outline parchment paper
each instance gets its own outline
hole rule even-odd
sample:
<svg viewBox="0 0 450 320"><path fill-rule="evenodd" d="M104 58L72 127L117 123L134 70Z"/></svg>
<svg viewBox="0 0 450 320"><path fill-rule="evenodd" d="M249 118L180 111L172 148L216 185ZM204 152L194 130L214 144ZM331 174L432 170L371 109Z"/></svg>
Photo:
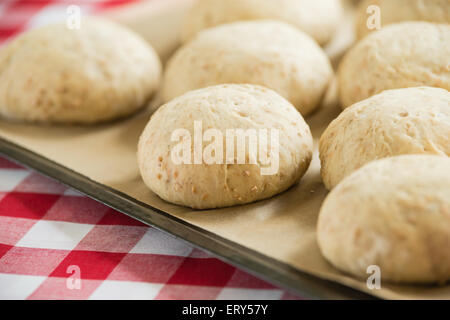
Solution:
<svg viewBox="0 0 450 320"><path fill-rule="evenodd" d="M145 186L140 177L136 161L136 153L138 137L149 119L151 112L158 104L156 99L151 106L133 117L112 123L93 126L41 126L17 124L0 121L0 136L29 149L105 185L118 190L138 200L149 204L197 226L283 262L308 273L349 286L379 297L391 299L450 299L450 286L399 286L382 284L382 290L368 290L365 280L355 279L338 271L325 261L318 248L315 237L315 228L317 217L321 204L327 193L321 181L319 170L320 166L317 150L310 168L299 184L271 199L244 206L239 206L217 210L197 211L167 203L160 199ZM124 12L109 15L129 25L142 34L157 47L160 54L166 57L174 49L180 24L180 19L190 1L176 1L180 6L159 6L157 10L134 10L133 19ZM332 119L339 115L340 109L336 102L336 83L332 85L320 110L306 119L312 130L316 145L320 135ZM328 48L330 55L337 59L345 41L341 41ZM162 37L165 32L168 36Z"/></svg>

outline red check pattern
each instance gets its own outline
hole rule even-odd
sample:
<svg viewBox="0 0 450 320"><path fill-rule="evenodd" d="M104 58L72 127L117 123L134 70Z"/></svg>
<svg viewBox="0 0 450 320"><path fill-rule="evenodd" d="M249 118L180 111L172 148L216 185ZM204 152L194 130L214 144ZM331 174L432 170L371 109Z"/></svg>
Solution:
<svg viewBox="0 0 450 320"><path fill-rule="evenodd" d="M0 157L0 299L293 299L297 298L282 290L237 269L153 228L145 225L36 173ZM74 267L80 270L81 288L72 288L68 283L72 278Z"/></svg>
<svg viewBox="0 0 450 320"><path fill-rule="evenodd" d="M0 299L298 299L284 291L239 270L153 228L148 227L122 214L21 166L0 157ZM20 32L59 18L64 15L68 4L80 4L83 13L90 13L137 0L105 1L45 0L0 0L0 43L7 41ZM80 286L75 285L78 278Z"/></svg>

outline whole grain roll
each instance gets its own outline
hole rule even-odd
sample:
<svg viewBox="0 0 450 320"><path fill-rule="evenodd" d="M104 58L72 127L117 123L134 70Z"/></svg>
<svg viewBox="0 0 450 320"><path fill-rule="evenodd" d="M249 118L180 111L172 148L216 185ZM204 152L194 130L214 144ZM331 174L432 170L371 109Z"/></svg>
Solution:
<svg viewBox="0 0 450 320"><path fill-rule="evenodd" d="M283 21L292 25L309 34L320 44L325 44L332 38L342 19L342 6L341 1L337 0L225 0L198 0L189 13L182 31L182 37L185 42L193 38L199 31L222 24L238 21L251 20L262 20L267 19Z"/></svg>
<svg viewBox="0 0 450 320"><path fill-rule="evenodd" d="M161 70L161 65L158 57L153 48L137 35L126 28L105 20L90 18L82 20L80 29L70 29L63 23L53 24L29 31L19 36L0 50L0 116L7 119L20 121L48 123L75 123L88 124L115 119L131 114L146 104L159 85Z"/></svg>
<svg viewBox="0 0 450 320"><path fill-rule="evenodd" d="M446 24L450 23L450 0L363 0L358 7L356 17L356 28L357 36L360 40L362 38L375 29L368 28L367 21L379 14L381 27L394 23L406 21L422 21ZM379 11L376 12L372 10L367 11L370 6L377 6Z"/></svg>
<svg viewBox="0 0 450 320"><path fill-rule="evenodd" d="M404 155L371 162L344 179L326 198L321 208L318 220L317 237L320 249L325 258L338 269L364 279L368 278L368 267L377 266L381 273L381 281L408 284L444 283L450 280L450 158L427 155Z"/></svg>
<svg viewBox="0 0 450 320"><path fill-rule="evenodd" d="M428 154L446 156L450 156L450 93L444 89L425 87L389 90L362 101L348 108L331 123L321 137L319 147L321 163L321 174L325 185L328 189L332 189L344 178L368 162L381 158L405 154Z"/></svg>
<svg viewBox="0 0 450 320"><path fill-rule="evenodd" d="M332 68L328 58L321 48L306 34L285 23L273 21L253 21L251 22L238 22L217 27L202 32L190 42L177 51L168 63L164 78L162 95L164 100L168 101L186 92L208 86L228 83L261 85L274 90L291 102L303 115L307 115L319 106L333 74Z"/></svg>
<svg viewBox="0 0 450 320"><path fill-rule="evenodd" d="M423 86L438 87L450 90L450 24L436 24L424 22L405 22L387 26L376 32L370 34L354 46L345 56L339 67L338 73L340 100L344 108L367 98L384 90L411 87Z"/></svg>
<svg viewBox="0 0 450 320"><path fill-rule="evenodd" d="M249 85L219 85L186 93L159 108L152 117L141 136L138 147L138 163L143 180L150 189L160 197L169 202L198 209L216 208L248 203L271 197L287 189L299 180L307 170L312 157L313 142L310 130L302 117L290 103L273 91L264 87ZM246 144L239 144L238 139L247 139Z"/></svg>

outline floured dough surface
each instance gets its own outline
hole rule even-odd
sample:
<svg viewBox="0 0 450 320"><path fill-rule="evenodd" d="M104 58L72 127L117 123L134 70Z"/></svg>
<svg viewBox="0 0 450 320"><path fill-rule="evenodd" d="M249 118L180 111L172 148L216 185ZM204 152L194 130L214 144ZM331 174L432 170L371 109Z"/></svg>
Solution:
<svg viewBox="0 0 450 320"><path fill-rule="evenodd" d="M355 45L344 57L339 67L338 75L340 98L343 107L347 107L357 102L365 99L384 90L411 87L426 86L443 88L450 91L450 24L436 24L424 22L405 22L387 26L376 32L370 34Z"/></svg>
<svg viewBox="0 0 450 320"><path fill-rule="evenodd" d="M285 23L274 21L254 21L250 22L238 22L224 25L204 31L176 52L169 62L165 73L163 87L163 99L168 101L186 92L208 86L228 83L261 85L276 91L288 100L304 115L309 114L319 106L333 74L332 68L328 58L321 48L308 35Z"/></svg>
<svg viewBox="0 0 450 320"><path fill-rule="evenodd" d="M199 0L192 9L186 20L183 30L183 37L185 41L193 38L199 31L222 24L238 21L251 20L262 20L267 19L283 21L292 25L309 34L320 44L325 44L332 38L338 28L342 18L343 9L340 0L227 0Z"/></svg>
<svg viewBox="0 0 450 320"><path fill-rule="evenodd" d="M320 141L321 174L326 187L330 189L334 187L345 177L368 162L381 158L405 154L431 154L445 156L450 156L450 93L445 89L425 87L389 90L362 101L344 110L339 117L332 122L323 134Z"/></svg>
<svg viewBox="0 0 450 320"><path fill-rule="evenodd" d="M157 54L146 42L133 32L112 22L96 18L82 19L81 29L70 29L63 23L49 25L26 32L15 39L0 51L0 116L11 120L47 123L78 123L87 124L110 120L129 115L145 105L158 87L161 73L161 65Z"/></svg>
<svg viewBox="0 0 450 320"><path fill-rule="evenodd" d="M157 110L141 135L138 148L138 161L141 174L146 185L161 198L169 202L198 209L216 208L248 203L268 198L285 190L300 180L309 166L312 157L313 143L311 132L303 118L291 104L275 92L260 86L246 85L219 85L189 92L169 102ZM238 147L237 139L232 139L235 144L226 141L228 135L226 130L254 130L257 135L257 154L251 151L249 139L244 149ZM214 152L207 148L215 138L200 141L201 149L194 147L196 121L200 123L204 135L208 129L219 131L223 137L216 140L222 143L222 149L218 147ZM182 141L188 141L189 163L174 161L174 154L184 155L184 152L175 151ZM224 150L218 160L208 162L207 158L201 154L219 155L219 150ZM193 155L200 149L200 160L197 165ZM176 135L174 140L172 135L180 129L184 131L183 136ZM258 135L265 130L267 134L264 139ZM278 143L273 139L278 131ZM225 148L231 148L232 152L228 153ZM242 161L238 159L238 154L242 155ZM269 169L265 173L262 168Z"/></svg>
<svg viewBox="0 0 450 320"><path fill-rule="evenodd" d="M328 196L322 206L319 216L317 234L319 246L325 258L337 268L360 278L367 279L375 269L367 269L372 266L378 267L381 274L381 281L409 284L444 283L450 280L450 158L427 155L405 155L371 162L342 181Z"/></svg>

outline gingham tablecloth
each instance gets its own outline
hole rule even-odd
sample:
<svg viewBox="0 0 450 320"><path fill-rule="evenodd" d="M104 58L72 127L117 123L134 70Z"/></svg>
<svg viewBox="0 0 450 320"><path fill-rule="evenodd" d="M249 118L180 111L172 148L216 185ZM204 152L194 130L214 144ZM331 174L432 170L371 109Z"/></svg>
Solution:
<svg viewBox="0 0 450 320"><path fill-rule="evenodd" d="M288 293L235 268L153 228L148 227L35 172L31 171L11 162L0 156L0 299L297 299ZM19 32L47 23L62 15L70 4L81 4L83 14L126 3L130 0L113 1L25 0L0 0L0 42L10 39Z"/></svg>

